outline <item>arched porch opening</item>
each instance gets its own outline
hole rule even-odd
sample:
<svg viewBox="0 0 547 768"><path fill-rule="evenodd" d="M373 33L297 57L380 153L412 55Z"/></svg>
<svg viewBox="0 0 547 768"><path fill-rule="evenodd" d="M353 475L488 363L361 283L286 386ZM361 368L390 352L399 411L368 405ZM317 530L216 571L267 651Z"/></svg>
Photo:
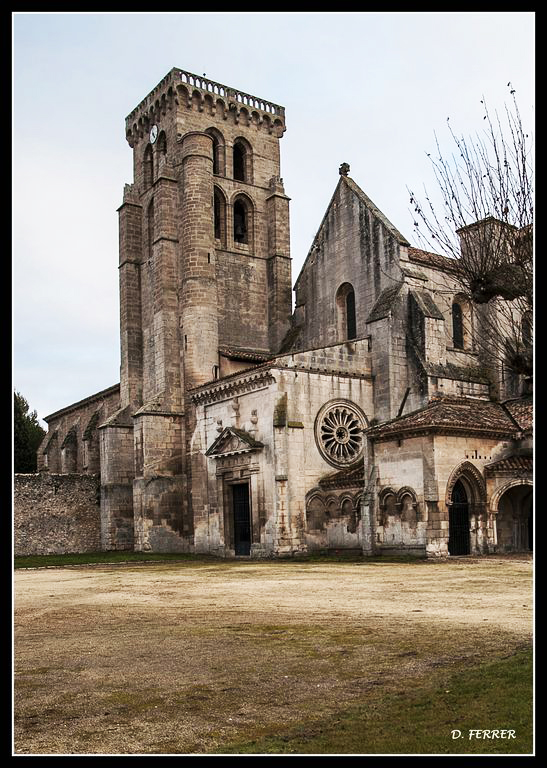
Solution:
<svg viewBox="0 0 547 768"><path fill-rule="evenodd" d="M533 551L533 487L527 483L519 483L507 488L497 497L496 529L497 535L497 548L499 552Z"/></svg>
<svg viewBox="0 0 547 768"><path fill-rule="evenodd" d="M484 479L479 469L470 462L464 462L453 471L447 485L446 500L446 505L448 512L448 539L447 546L449 555L461 555L485 553L488 551L488 524L486 504L486 487Z"/></svg>

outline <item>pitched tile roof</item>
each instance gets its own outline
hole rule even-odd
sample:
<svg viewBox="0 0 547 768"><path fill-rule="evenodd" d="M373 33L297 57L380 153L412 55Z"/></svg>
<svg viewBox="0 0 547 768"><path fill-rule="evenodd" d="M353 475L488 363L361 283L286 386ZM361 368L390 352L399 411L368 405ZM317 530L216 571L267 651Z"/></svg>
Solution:
<svg viewBox="0 0 547 768"><path fill-rule="evenodd" d="M423 433L488 435L502 437L516 437L519 429L501 404L477 398L460 397L444 395L435 397L425 406L411 413L365 430L367 436L373 440L383 440Z"/></svg>
<svg viewBox="0 0 547 768"><path fill-rule="evenodd" d="M533 469L533 456L511 456L485 465L485 471L491 474L499 472L511 471L512 472L522 472L531 473Z"/></svg>
<svg viewBox="0 0 547 768"><path fill-rule="evenodd" d="M247 360L255 362L262 362L266 361L272 357L270 353L264 350L260 350L228 346L219 346L219 352L220 354L231 359L238 360Z"/></svg>
<svg viewBox="0 0 547 768"><path fill-rule="evenodd" d="M329 489L363 487L365 482L364 465L362 461L356 466L344 469L338 471L324 476L319 481L320 488Z"/></svg>
<svg viewBox="0 0 547 768"><path fill-rule="evenodd" d="M408 250L409 261L450 272L456 271L458 266L456 259L452 259L445 256L413 247L409 247Z"/></svg>
<svg viewBox="0 0 547 768"><path fill-rule="evenodd" d="M532 429L533 425L533 400L532 395L520 398L506 401L502 404L519 425L522 431L528 431Z"/></svg>

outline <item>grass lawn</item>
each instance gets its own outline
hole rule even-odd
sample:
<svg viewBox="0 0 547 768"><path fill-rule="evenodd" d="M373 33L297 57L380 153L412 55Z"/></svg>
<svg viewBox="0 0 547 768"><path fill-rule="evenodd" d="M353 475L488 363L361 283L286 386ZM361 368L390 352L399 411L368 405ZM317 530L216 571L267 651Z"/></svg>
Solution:
<svg viewBox="0 0 547 768"><path fill-rule="evenodd" d="M435 685L424 684L389 696L374 696L325 720L306 722L270 733L266 730L259 738L224 745L215 751L220 753L257 754L279 753L308 754L524 754L532 752L532 671L532 649L524 649L505 659L461 670ZM476 738L476 729L506 731L505 738Z"/></svg>
<svg viewBox="0 0 547 768"><path fill-rule="evenodd" d="M14 697L14 746L16 754L297 755L365 755L532 754L532 698L533 562L528 558L459 558L449 562L407 558L352 558L336 553L283 560L231 560L183 554L105 552L17 559L15 572ZM469 738L470 730L513 731L515 738Z"/></svg>

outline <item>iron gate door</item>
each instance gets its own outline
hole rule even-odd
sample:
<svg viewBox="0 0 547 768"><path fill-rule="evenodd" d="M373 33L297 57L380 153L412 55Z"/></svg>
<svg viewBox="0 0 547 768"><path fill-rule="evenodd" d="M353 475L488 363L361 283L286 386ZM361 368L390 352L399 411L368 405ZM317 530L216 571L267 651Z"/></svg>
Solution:
<svg viewBox="0 0 547 768"><path fill-rule="evenodd" d="M234 521L234 546L236 555L249 555L251 550L251 526L249 496L249 487L247 483L232 485Z"/></svg>
<svg viewBox="0 0 547 768"><path fill-rule="evenodd" d="M448 549L450 555L465 555L470 553L469 509L469 506L465 489L460 481L455 484L452 494L452 504L449 510L449 534Z"/></svg>

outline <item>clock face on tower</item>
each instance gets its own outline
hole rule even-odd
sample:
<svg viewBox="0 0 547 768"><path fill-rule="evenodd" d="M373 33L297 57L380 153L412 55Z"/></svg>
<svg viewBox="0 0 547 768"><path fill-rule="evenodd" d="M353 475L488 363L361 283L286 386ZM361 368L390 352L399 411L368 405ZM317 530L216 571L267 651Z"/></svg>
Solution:
<svg viewBox="0 0 547 768"><path fill-rule="evenodd" d="M152 144L156 141L158 134L158 126L154 124L151 129L150 132L150 141Z"/></svg>

